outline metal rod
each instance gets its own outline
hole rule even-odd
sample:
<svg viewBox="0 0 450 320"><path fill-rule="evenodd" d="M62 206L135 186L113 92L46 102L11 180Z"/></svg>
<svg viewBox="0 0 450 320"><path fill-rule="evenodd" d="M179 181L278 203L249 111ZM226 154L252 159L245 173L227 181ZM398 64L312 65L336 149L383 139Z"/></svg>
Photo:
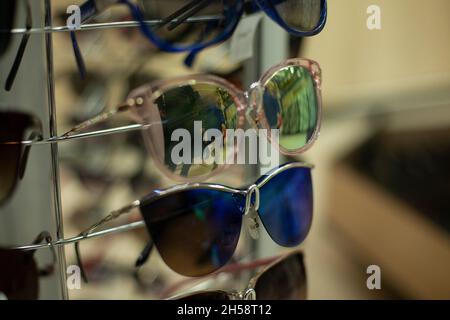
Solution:
<svg viewBox="0 0 450 320"><path fill-rule="evenodd" d="M59 239L55 241L48 243L44 243L33 245L27 245L14 247L8 249L12 250L16 250L27 251L43 249L53 247L60 247L93 238L125 232L141 228L145 226L145 222L142 220L139 221L115 227L110 228L95 232L90 233L86 235L81 235L65 239Z"/></svg>
<svg viewBox="0 0 450 320"><path fill-rule="evenodd" d="M85 24L81 25L77 31L83 31L103 29L120 28L128 28L139 27L140 23L137 21L121 21L119 22L93 23L89 24ZM29 33L29 34L44 33L51 33L68 32L73 31L67 26L47 26L43 28L32 28L28 30L24 28L15 28L10 30L10 34L20 34L18 35ZM204 22L215 21L223 18L220 16L206 16L204 17L197 17L188 19L185 23L199 23ZM164 20L147 20L143 22L149 26L156 26ZM173 22L177 22L177 19L174 19ZM2 30L0 32L6 32Z"/></svg>
<svg viewBox="0 0 450 320"><path fill-rule="evenodd" d="M143 125L141 124L133 124L124 126L107 129L92 131L84 133L68 135L66 136L57 136L43 140L26 140L19 142L5 142L0 144L11 145L15 145L20 144L25 146L54 144L60 142L78 140L94 137L100 137L118 133L123 133L135 131L140 130L144 130L150 127L152 124Z"/></svg>
<svg viewBox="0 0 450 320"><path fill-rule="evenodd" d="M68 141L79 140L95 137L100 137L114 134L119 133L123 133L135 131L140 130L144 130L150 127L151 124L146 125L138 124L129 125L108 129L98 130L85 133L76 134L65 136L59 136L51 138L44 140L36 140L38 141L30 140L26 140L21 142L21 144L26 146L29 145L45 145ZM18 144L16 143L4 143L7 144Z"/></svg>
<svg viewBox="0 0 450 320"><path fill-rule="evenodd" d="M47 86L49 121L49 130L51 136L56 136L57 134L56 114L54 73L53 60L53 48L52 35L48 33L45 36L46 57L47 79ZM61 200L60 183L59 170L58 147L57 145L50 145L51 167L51 178L53 182L53 188L52 188L54 203L54 212L56 232L56 239L64 239L64 233ZM68 299L68 294L66 284L66 263L65 252L63 248L58 248L57 252L58 266L60 277L60 286L62 298L66 300ZM51 1L47 0L45 2L45 28L52 27L52 18Z"/></svg>

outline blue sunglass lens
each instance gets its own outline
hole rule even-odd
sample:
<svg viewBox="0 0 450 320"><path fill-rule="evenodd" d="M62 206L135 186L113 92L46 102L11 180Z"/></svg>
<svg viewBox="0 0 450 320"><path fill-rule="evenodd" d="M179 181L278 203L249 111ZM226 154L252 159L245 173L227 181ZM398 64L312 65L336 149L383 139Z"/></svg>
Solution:
<svg viewBox="0 0 450 320"><path fill-rule="evenodd" d="M278 244L282 246L289 247L298 246L306 237L312 224L313 204L313 193L312 186L311 169L307 168L296 167L288 169L274 177L260 189L260 195L261 201L259 209L259 215L266 229L273 240Z"/></svg>
<svg viewBox="0 0 450 320"><path fill-rule="evenodd" d="M141 210L152 238L161 256L167 265L180 274L187 276L202 276L213 272L225 265L233 255L239 239L243 213L240 208L245 200L242 196L216 190L202 189L194 189L173 194L154 201L143 202Z"/></svg>

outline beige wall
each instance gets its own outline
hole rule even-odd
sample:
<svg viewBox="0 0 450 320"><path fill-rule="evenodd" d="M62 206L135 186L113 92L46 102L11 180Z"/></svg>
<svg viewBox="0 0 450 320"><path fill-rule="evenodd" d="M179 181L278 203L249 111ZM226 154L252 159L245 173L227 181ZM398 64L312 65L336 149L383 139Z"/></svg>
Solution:
<svg viewBox="0 0 450 320"><path fill-rule="evenodd" d="M307 40L303 56L319 61L324 71L324 97L326 105L331 108L335 106L362 103L400 103L406 99L412 103L431 103L450 100L450 0L328 0L329 10L329 19L325 30L318 36ZM369 31L366 26L367 7L372 4L380 5L382 12L382 31Z"/></svg>

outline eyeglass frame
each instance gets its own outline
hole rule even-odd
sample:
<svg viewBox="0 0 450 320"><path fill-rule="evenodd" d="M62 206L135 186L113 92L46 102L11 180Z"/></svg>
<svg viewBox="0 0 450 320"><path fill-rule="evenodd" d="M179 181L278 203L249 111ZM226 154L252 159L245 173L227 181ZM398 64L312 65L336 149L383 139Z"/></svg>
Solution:
<svg viewBox="0 0 450 320"><path fill-rule="evenodd" d="M273 257L256 261L247 265L240 266L237 264L234 266L236 270L232 270L231 272L236 272L262 266L264 268L258 272L249 280L245 289L232 291L218 290L201 290L178 295L170 298L167 300L177 300L201 294L214 293L221 293L227 295L230 300L246 300L253 301L257 299L256 285L258 281L265 273L278 264L294 256L300 256L304 267L304 254L302 249L295 249L288 253ZM220 274L229 272L231 271L221 270Z"/></svg>
<svg viewBox="0 0 450 320"><path fill-rule="evenodd" d="M174 186L164 189L154 191L140 200L136 200L121 208L113 211L102 219L80 233L77 237L84 238L88 238L91 233L100 228L107 223L115 220L120 217L131 213L134 209L138 209L144 201L155 201L166 196L180 192L199 189L205 189L237 194L245 196L245 206L243 215L243 219L246 217L255 221L255 229L257 230L260 226L255 220L259 215L257 211L259 208L259 190L274 177L287 170L294 168L303 168L314 169L314 165L303 162L291 162L271 170L255 183L246 188L233 188L219 184L203 183L190 183ZM154 248L154 243L150 239L137 259L135 266L139 268L146 263ZM75 244L75 250L77 262L80 268L83 279L87 283L87 277L83 267L79 246L79 240ZM254 202L251 200L255 196Z"/></svg>
<svg viewBox="0 0 450 320"><path fill-rule="evenodd" d="M300 37L307 37L315 35L321 32L325 26L327 19L327 0L320 0L321 12L318 24L312 31L300 31L291 27L283 20L275 7L274 0L252 0L250 3L245 0L237 0L233 7L234 11L232 15L234 18L223 32L217 37L203 44L199 43L183 47L173 45L155 35L148 27L140 8L129 0L87 0L81 7L82 20L87 21L106 8L114 4L123 4L127 6L132 16L136 20L143 35L150 41L158 46L162 50L168 52L190 52L185 61L186 66L191 66L197 53L204 49L221 43L229 39L236 29L244 13L251 14L259 11L263 11L274 21L292 35ZM188 7L198 0L193 0L182 8L170 15L170 19L162 19L161 22L166 23L170 23L183 16L184 20L190 19L189 15L185 16L188 10L183 10L184 7ZM202 5L199 1L198 5Z"/></svg>
<svg viewBox="0 0 450 320"><path fill-rule="evenodd" d="M274 145L283 155L294 156L305 152L311 148L320 135L322 116L322 97L321 93L322 75L320 66L315 60L296 58L286 60L268 69L259 80L253 83L248 91L243 91L224 79L213 75L203 74L178 77L166 80L157 80L132 90L125 102L114 109L102 113L81 123L62 135L46 139L37 138L20 142L7 142L2 144L15 144L20 143L27 146L32 145L51 144L65 141L82 139L140 130L144 131L155 125L162 124L162 122L148 123L140 123L134 116L135 124L108 129L79 133L84 130L106 121L119 114L126 112L134 112L144 105L146 101L154 102L161 92L175 88L182 84L209 83L224 88L230 92L235 99L238 117L238 128L244 128L245 121L249 122L252 127L256 129L260 127L270 129L265 118L262 97L265 84L270 81L271 77L285 68L292 66L296 66L304 68L308 71L313 79L317 101L317 123L314 131L308 142L302 147L293 151L287 149L280 145ZM230 166L225 163L208 174L191 178L186 178L174 173L158 160L155 164L166 176L176 181L187 182L192 182L206 180L218 174ZM156 148L151 140L146 137L145 142L149 150L150 155L158 155L161 151ZM267 140L272 143L270 130L267 130ZM240 144L239 140L234 151L238 153Z"/></svg>

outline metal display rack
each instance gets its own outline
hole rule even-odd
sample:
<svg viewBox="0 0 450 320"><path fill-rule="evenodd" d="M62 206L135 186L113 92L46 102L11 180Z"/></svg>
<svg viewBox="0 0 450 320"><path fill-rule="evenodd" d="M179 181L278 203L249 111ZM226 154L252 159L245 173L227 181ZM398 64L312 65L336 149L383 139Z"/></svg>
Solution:
<svg viewBox="0 0 450 320"><path fill-rule="evenodd" d="M58 145L55 143L33 147L24 180L20 181L20 185L13 198L7 205L0 208L0 243L11 245L30 243L33 237L43 230L49 230L57 246L57 266L55 274L51 278L40 281L41 290L40 299L69 299L66 283L66 262L63 245L67 243L64 239L64 234L60 187ZM55 94L55 82L53 64L53 51L52 34L56 32L69 32L68 27L53 27L51 0L30 1L33 15L33 28L28 31L19 28L13 29L14 39L12 49L0 62L0 80L4 82L5 72L9 67L21 36L25 31L31 34L30 41L15 83L12 92L0 91L0 105L31 112L41 119L43 123L45 136L57 136L57 130ZM268 18L264 16L256 43L255 57L245 63L244 85L257 80L265 68L284 59L287 53L288 36L271 22ZM139 26L134 21L82 25L83 30L115 28L133 28ZM130 228L115 228L112 232L121 232L140 225L132 223ZM39 252L38 257L43 260L47 258L45 252ZM22 15L17 17L19 21L24 21L24 10L19 10ZM88 237L104 236L105 232L98 232ZM76 241L78 237L74 237L68 243ZM37 247L42 248L49 247L45 244ZM278 42L274 45L273 38Z"/></svg>
<svg viewBox="0 0 450 320"><path fill-rule="evenodd" d="M5 205L0 208L0 240L3 245L12 245L30 243L37 234L44 230L49 231L55 239L62 239L64 235L63 228L58 160L58 147L55 143L51 145L32 147L24 178L20 181L13 198ZM53 54L52 37L50 33L35 33L30 36L29 42L12 90L8 92L0 89L0 102L2 109L31 112L42 121L44 135L53 136L57 134L56 113L54 93L53 62ZM53 276L40 282L40 299L67 299L65 255L63 248L56 248L58 266ZM51 4L50 0L30 2L33 25L41 30L52 25ZM11 47L6 56L2 58L0 65L0 77L3 84L6 75L14 58L15 51L21 39L22 30L13 36ZM25 21L25 2L19 2L17 21ZM48 259L45 252L38 252L38 258L43 260Z"/></svg>

